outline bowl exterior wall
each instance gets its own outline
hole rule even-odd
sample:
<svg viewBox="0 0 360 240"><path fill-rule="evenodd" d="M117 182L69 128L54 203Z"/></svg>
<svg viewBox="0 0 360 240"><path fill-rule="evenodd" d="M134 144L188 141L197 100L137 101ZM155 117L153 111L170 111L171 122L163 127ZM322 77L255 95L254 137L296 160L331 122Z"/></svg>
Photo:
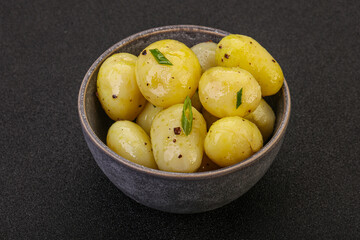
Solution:
<svg viewBox="0 0 360 240"><path fill-rule="evenodd" d="M208 211L218 208L231 202L241 196L257 183L266 172L275 158L282 144L282 140L264 156L252 164L238 171L223 175L202 179L187 179L179 178L171 179L160 177L156 177L145 172L137 171L117 161L110 156L106 154L93 143L85 130L84 132L85 139L92 154L98 165L111 182L115 185L125 194L137 202L149 207L166 212L179 213L195 213Z"/></svg>

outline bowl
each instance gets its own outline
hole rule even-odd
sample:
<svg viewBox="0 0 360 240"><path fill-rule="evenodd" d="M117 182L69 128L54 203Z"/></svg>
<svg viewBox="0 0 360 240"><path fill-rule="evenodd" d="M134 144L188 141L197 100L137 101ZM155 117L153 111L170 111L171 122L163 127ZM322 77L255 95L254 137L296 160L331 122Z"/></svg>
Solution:
<svg viewBox="0 0 360 240"><path fill-rule="evenodd" d="M107 147L106 142L107 131L112 123L103 110L96 96L96 81L99 68L103 61L114 53L121 52L127 52L138 56L141 50L153 42L163 39L173 39L181 41L190 47L200 42L211 41L218 42L229 33L225 31L208 27L189 25L174 25L155 28L140 32L122 40L105 51L92 65L85 75L80 88L78 99L78 111L84 137L89 148L97 164L114 185L130 198L143 205L166 212L179 213L198 213L216 209L233 201L245 193L261 179L274 160L282 144L290 116L290 96L288 86L285 80L283 88L275 95L265 99L271 105L276 115L276 120L273 135L269 141L265 143L262 149L247 159L237 164L227 167L212 171L192 173L181 173L167 172L148 168L129 161L121 157Z"/></svg>

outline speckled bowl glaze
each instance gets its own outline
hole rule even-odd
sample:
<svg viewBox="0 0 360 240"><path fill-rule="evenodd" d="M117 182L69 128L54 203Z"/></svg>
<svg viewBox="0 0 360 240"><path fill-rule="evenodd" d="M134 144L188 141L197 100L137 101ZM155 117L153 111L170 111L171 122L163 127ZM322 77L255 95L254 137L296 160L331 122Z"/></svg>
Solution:
<svg viewBox="0 0 360 240"><path fill-rule="evenodd" d="M277 117L273 136L264 146L261 150L249 158L235 165L217 170L207 172L191 173L180 173L166 172L147 168L129 161L116 154L106 146L106 133L112 122L105 114L96 96L96 82L98 70L103 61L114 53L119 52L127 52L138 56L140 51L153 42L163 39L177 39L190 47L198 43L211 40L217 42L229 33L224 31L207 27L188 25L177 25L154 28L133 35L117 43L104 52L93 64L85 75L79 92L78 103L78 110L84 137L91 152L98 165L109 179L125 194L136 201L149 207L163 211L177 213L195 213L207 211L218 208L238 198L254 186L265 173L275 158L282 144L290 115L290 97L286 80L281 90L277 94L266 99L273 108Z"/></svg>

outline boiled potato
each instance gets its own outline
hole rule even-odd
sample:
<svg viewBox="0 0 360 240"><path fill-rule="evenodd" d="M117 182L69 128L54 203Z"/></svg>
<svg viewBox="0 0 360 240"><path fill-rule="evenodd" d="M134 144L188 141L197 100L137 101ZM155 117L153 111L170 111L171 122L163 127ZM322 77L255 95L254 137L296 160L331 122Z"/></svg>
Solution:
<svg viewBox="0 0 360 240"><path fill-rule="evenodd" d="M207 111L206 110L204 107L202 110L202 114L206 122L207 127L208 131L209 129L213 123L217 121L218 119L219 121L219 118L212 115Z"/></svg>
<svg viewBox="0 0 360 240"><path fill-rule="evenodd" d="M249 157L254 153L260 150L263 145L263 141L261 133L255 124L243 118L235 116L236 117L225 117L215 122L210 128L205 140L204 146L206 154L213 162L222 167L229 166L240 162Z"/></svg>
<svg viewBox="0 0 360 240"><path fill-rule="evenodd" d="M150 133L155 160L160 170L175 172L195 172L200 167L203 156L204 141L206 134L206 124L204 119L200 113L192 106L193 118L192 129L189 135L186 136L181 126L181 120L183 108L183 104L177 104L160 112L153 121Z"/></svg>
<svg viewBox="0 0 360 240"><path fill-rule="evenodd" d="M215 67L206 71L202 76L199 83L199 95L201 103L206 110L213 115L220 118L230 116L238 116L242 117L245 116L256 109L260 102L261 98L261 90L259 84L251 74L245 70L238 68ZM237 107L237 93L241 91L241 105Z"/></svg>
<svg viewBox="0 0 360 240"><path fill-rule="evenodd" d="M193 107L194 107L200 112L202 111L202 107L199 97L198 91L197 90L191 98L191 102Z"/></svg>
<svg viewBox="0 0 360 240"><path fill-rule="evenodd" d="M143 110L138 116L136 120L136 123L143 128L148 135L150 135L150 131L152 122L155 117L159 112L163 110L163 108L154 106L154 105L149 102L147 102L144 109Z"/></svg>
<svg viewBox="0 0 360 240"><path fill-rule="evenodd" d="M183 103L186 97L187 96L191 97L196 91L201 74L201 67L197 58L193 51L184 44L175 40L161 40L151 44L142 51L139 56L136 65L136 79L140 90L147 100L157 107L168 107L178 103ZM150 51L150 49L157 49L170 61L172 65L159 64Z"/></svg>
<svg viewBox="0 0 360 240"><path fill-rule="evenodd" d="M256 124L262 134L264 141L267 141L273 132L275 120L275 115L272 109L263 98L260 102L259 106L255 109L256 110L245 117L245 118Z"/></svg>
<svg viewBox="0 0 360 240"><path fill-rule="evenodd" d="M217 46L217 44L213 42L203 42L193 46L191 49L196 55L198 59L202 69L202 72L204 72L208 69L216 66L215 59L215 53Z"/></svg>
<svg viewBox="0 0 360 240"><path fill-rule="evenodd" d="M107 136L107 143L108 147L122 157L128 160L141 165L151 168L157 169L157 166L154 160L153 154L151 146L151 142L149 137L142 128L135 123L127 120L123 120L115 122L109 129Z"/></svg>
<svg viewBox="0 0 360 240"><path fill-rule="evenodd" d="M272 57L268 51L252 38L247 36L235 34L231 34L223 38L218 44L216 51L216 64L220 66L231 67L240 67L250 72L260 84L262 93L262 96L266 96L273 95L279 91L283 84L284 78L282 70L277 61Z"/></svg>
<svg viewBox="0 0 360 240"><path fill-rule="evenodd" d="M125 53L117 53L105 60L100 67L97 78L97 92L100 103L108 116L114 120L134 120L141 111L146 102L145 98L142 95L137 85L135 75L135 66L137 59L137 57L131 54Z"/></svg>

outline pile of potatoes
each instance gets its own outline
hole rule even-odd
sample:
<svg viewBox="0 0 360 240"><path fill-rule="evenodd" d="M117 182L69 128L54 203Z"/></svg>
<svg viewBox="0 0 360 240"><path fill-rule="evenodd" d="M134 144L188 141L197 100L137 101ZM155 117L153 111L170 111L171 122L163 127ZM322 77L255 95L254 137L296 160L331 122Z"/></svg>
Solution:
<svg viewBox="0 0 360 240"><path fill-rule="evenodd" d="M235 164L249 157L262 148L263 142L268 140L273 131L275 120L275 113L262 97L275 94L281 89L284 79L283 73L277 61L255 40L243 35L232 34L225 37L217 44L211 41L200 43L190 48L178 41L169 39L154 42L140 52L138 57L128 53L115 53L102 63L97 76L97 95L105 112L114 122L107 134L107 146L121 156L135 163L151 168L174 172L185 172L208 171ZM190 132L184 128L185 100L191 98L191 106L186 112L190 125ZM162 64L152 52L155 48L168 62Z"/></svg>

